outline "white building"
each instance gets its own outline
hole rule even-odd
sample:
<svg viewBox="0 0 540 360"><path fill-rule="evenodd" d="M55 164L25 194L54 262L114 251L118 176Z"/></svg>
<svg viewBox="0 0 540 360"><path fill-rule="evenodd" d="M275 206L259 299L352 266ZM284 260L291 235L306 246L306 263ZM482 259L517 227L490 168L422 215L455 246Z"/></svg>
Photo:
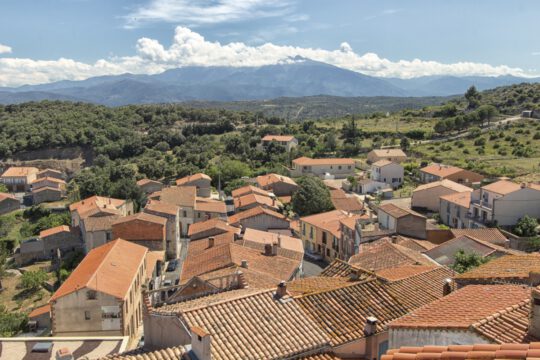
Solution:
<svg viewBox="0 0 540 360"><path fill-rule="evenodd" d="M380 160L372 164L371 169L371 179L388 184L395 188L399 187L403 183L404 175L404 168L400 164L387 160Z"/></svg>

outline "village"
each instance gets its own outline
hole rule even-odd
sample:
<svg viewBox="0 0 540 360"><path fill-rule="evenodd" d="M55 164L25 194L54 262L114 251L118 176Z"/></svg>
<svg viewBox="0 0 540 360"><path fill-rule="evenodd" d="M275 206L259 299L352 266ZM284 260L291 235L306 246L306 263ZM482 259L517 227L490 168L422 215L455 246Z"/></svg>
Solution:
<svg viewBox="0 0 540 360"><path fill-rule="evenodd" d="M27 332L17 337L2 338L2 358L61 359L326 359L492 359L537 357L540 338L540 244L535 242L540 214L540 184L502 176L494 177L442 163L427 163L412 172L404 167L410 156L397 146L370 150L364 158L320 158L300 157L292 160L286 174L269 173L246 179L229 194L211 185L213 179L205 173L195 173L168 183L144 177L136 183L146 198L140 210L130 200L96 195L74 201L67 199L68 176L60 170L15 166L5 169L0 180L8 191L0 194L0 216L49 203L50 211L69 210L68 224L43 229L37 236L22 241L12 252L13 277L37 271L50 273L59 272L65 261L80 253L80 259L56 288L51 281L36 285L51 288L51 295L29 310ZM302 202L308 207L319 193L329 197L328 210L300 216L291 209L291 202ZM289 152L299 144L294 136L277 134L264 136L258 146L264 152L277 144Z"/></svg>

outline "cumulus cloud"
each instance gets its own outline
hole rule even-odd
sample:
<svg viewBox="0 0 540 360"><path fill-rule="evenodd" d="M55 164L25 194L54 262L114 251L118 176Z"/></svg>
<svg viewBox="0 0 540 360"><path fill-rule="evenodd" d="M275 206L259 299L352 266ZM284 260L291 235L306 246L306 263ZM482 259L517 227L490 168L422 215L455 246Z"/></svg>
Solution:
<svg viewBox="0 0 540 360"><path fill-rule="evenodd" d="M125 73L146 74L154 74L173 68L185 66L244 66L253 67L300 60L291 60L297 57L306 58L331 64L343 68L373 76L408 78L431 75L451 75L458 76L473 75L486 76L511 75L528 77L533 75L520 68L515 68L504 65L494 65L470 62L461 62L448 64L417 59L392 61L372 53L359 54L345 41L335 50L276 45L269 42L258 46L251 46L241 42L223 43L207 41L202 35L185 27L177 27L172 44L168 49L155 39L142 38L137 41L136 52L133 56L102 59L92 64L88 64L65 58L50 61L0 57L0 86L16 86L24 84L36 84L67 79L79 80L94 76Z"/></svg>
<svg viewBox="0 0 540 360"><path fill-rule="evenodd" d="M224 23L258 19L259 18L265 18L283 16L290 14L293 9L293 5L292 0L215 0L211 1L189 0L151 0L149 4L141 6L137 8L125 17L127 28L133 28L149 22L165 22L191 25Z"/></svg>
<svg viewBox="0 0 540 360"><path fill-rule="evenodd" d="M10 46L4 45L0 43L0 54L10 53L12 52L12 48Z"/></svg>

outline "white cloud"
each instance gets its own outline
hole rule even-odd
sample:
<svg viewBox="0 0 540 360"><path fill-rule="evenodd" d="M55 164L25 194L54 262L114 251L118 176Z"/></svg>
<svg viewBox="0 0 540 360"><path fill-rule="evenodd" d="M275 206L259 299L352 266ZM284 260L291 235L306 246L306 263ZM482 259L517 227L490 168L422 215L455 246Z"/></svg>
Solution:
<svg viewBox="0 0 540 360"><path fill-rule="evenodd" d="M536 52L532 52L531 55L534 56L540 56L540 51L534 51Z"/></svg>
<svg viewBox="0 0 540 360"><path fill-rule="evenodd" d="M0 43L0 54L10 53L12 52L12 48L10 46L4 45Z"/></svg>
<svg viewBox="0 0 540 360"><path fill-rule="evenodd" d="M462 76L469 75L492 76L504 75L529 76L534 75L519 68L514 68L504 65L494 65L470 62L461 62L449 64L419 59L392 61L373 53L357 54L348 43L344 42L335 50L276 45L271 43L266 43L259 46L251 46L241 42L223 43L206 41L200 34L185 27L177 27L172 44L168 49L155 39L142 38L137 41L135 55L127 57L116 57L100 60L92 64L88 64L69 59L49 60L51 61L0 57L0 86L16 86L24 84L36 84L67 79L79 80L94 76L125 73L148 74L158 73L171 68L194 65L201 66L259 66L280 63L299 56L331 64L343 68L374 76L407 78L430 75L449 75Z"/></svg>
<svg viewBox="0 0 540 360"><path fill-rule="evenodd" d="M273 17L279 17L291 14L293 7L292 0L178 0L151 0L149 4L137 8L125 17L126 21L125 27L130 28L138 27L145 23L152 22L165 22L191 25L225 23Z"/></svg>

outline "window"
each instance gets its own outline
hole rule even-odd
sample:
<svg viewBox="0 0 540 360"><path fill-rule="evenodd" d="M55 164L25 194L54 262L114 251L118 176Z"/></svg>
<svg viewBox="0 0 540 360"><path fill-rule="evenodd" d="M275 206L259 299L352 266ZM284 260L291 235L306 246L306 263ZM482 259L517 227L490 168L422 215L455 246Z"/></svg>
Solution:
<svg viewBox="0 0 540 360"><path fill-rule="evenodd" d="M302 225L302 233L305 237L306 233L306 226L304 222Z"/></svg>
<svg viewBox="0 0 540 360"><path fill-rule="evenodd" d="M327 243L327 236L326 232L323 232L322 237L322 243L325 244Z"/></svg>
<svg viewBox="0 0 540 360"><path fill-rule="evenodd" d="M348 167L349 171L351 168L350 164Z"/></svg>
<svg viewBox="0 0 540 360"><path fill-rule="evenodd" d="M183 217L187 217L187 211L184 210L183 213Z"/></svg>
<svg viewBox="0 0 540 360"><path fill-rule="evenodd" d="M84 312L85 320L89 320L91 319L90 312L91 311L86 311Z"/></svg>
<svg viewBox="0 0 540 360"><path fill-rule="evenodd" d="M338 166L338 169L341 170L342 168L342 166Z"/></svg>
<svg viewBox="0 0 540 360"><path fill-rule="evenodd" d="M97 292L93 290L89 290L86 292L86 296L87 300L95 300L97 297Z"/></svg>
<svg viewBox="0 0 540 360"><path fill-rule="evenodd" d="M313 229L311 226L310 231L310 239L313 239Z"/></svg>
<svg viewBox="0 0 540 360"><path fill-rule="evenodd" d="M111 241L112 237L112 236L111 232L106 232L106 240L107 242Z"/></svg>

